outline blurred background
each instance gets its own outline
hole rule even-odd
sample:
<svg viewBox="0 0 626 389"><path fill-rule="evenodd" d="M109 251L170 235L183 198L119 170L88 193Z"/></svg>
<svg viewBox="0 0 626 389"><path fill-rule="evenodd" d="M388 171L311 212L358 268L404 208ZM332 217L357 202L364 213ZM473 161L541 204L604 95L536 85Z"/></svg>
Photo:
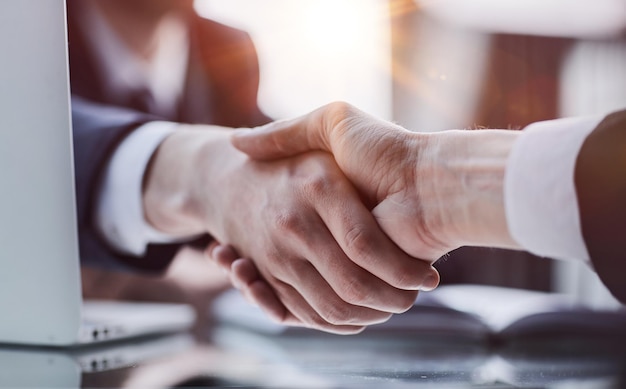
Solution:
<svg viewBox="0 0 626 389"><path fill-rule="evenodd" d="M333 100L345 100L370 113L398 123L412 131L437 131L446 129L483 127L521 129L531 122L567 116L598 114L626 106L626 3L622 0L475 0L470 2L463 0L266 0L262 2L251 0L196 0L196 9L201 15L249 31L257 47L261 69L260 106L273 118L284 118L300 115ZM617 304L592 272L581 265L538 258L530 254L485 248L460 248L438 263L443 283L475 283L567 292L596 307L611 307Z"/></svg>
<svg viewBox="0 0 626 389"><path fill-rule="evenodd" d="M217 1L213 0L198 0L195 7L201 15L247 31L254 41L259 57L261 72L259 99L260 106L267 114L277 119L301 115L333 100L349 101L367 111L387 119L392 119L392 53L391 21L388 2L379 0L268 0L261 2L242 0Z"/></svg>

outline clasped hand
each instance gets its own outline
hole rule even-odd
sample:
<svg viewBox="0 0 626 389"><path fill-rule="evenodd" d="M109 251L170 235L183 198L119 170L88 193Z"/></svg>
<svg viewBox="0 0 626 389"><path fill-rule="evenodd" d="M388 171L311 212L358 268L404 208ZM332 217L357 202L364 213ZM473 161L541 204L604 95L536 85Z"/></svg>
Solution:
<svg viewBox="0 0 626 389"><path fill-rule="evenodd" d="M345 253L338 250L329 251L322 245L303 242L307 252L318 257L319 263L327 265L330 271L310 272L311 286L310 295L319 306L317 313L334 312L325 318L327 323L313 323L314 327L335 332L345 332L333 325L350 323L350 315L357 315L357 310L342 310L339 316L342 320L327 320L337 312L335 308L345 302L357 307L363 306L385 312L400 312L409 307L404 300L392 310L389 288L410 289L406 281L413 279L413 286L428 290L438 285L438 275L431 266L417 268L417 264L431 263L451 249L451 237L445 236L446 214L437 211L433 205L439 201L432 185L434 174L423 161L429 159L427 143L432 141L428 136L412 133L398 126L372 117L345 103L333 103L298 119L273 123L253 130L240 130L232 138L233 145L256 160L274 163L292 158L324 158L319 153L311 154L312 149L331 152L335 161L328 161L318 177L339 174L332 169L337 166L357 190L357 195L345 182L340 185L309 185L327 208L324 215L334 214L341 227L342 234L332 233ZM277 320L286 324L311 326L311 320L299 313L302 298L276 281L275 274L284 263L271 267L257 258L262 252L238 253L225 245L210 248L210 255L230 273L232 282L249 298ZM302 224L303 218L287 225L296 226L310 239L322 233L315 224ZM371 319L354 323L360 325L373 324L378 319L387 319L389 315L368 316L360 312L360 317ZM338 299L327 300L325 296L326 280L334 286ZM414 261L415 268L409 271L406 260ZM334 222L326 225L332 230ZM416 183L417 176L423 179ZM418 154L414 150L425 150Z"/></svg>
<svg viewBox="0 0 626 389"><path fill-rule="evenodd" d="M183 234L207 231L219 242L230 246L240 255L251 260L234 263L229 258L227 268L244 279L248 293L256 298L275 302L261 305L279 321L291 325L305 326L336 333L356 333L368 325L385 321L394 313L404 312L411 307L420 289L433 289L438 282L438 274L429 261L417 259L403 251L383 230L372 213L377 197L358 192L329 152L313 151L270 161L258 161L250 158L231 145L231 131L184 125L160 145L146 179L144 198L146 217L154 226L165 232ZM212 251L223 259L230 249L218 248Z"/></svg>

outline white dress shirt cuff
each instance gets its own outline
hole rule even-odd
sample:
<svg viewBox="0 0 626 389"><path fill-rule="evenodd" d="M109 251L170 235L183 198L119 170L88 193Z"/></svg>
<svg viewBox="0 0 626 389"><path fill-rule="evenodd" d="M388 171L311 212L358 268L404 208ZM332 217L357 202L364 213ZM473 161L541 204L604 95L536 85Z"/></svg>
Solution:
<svg viewBox="0 0 626 389"><path fill-rule="evenodd" d="M515 144L507 162L504 190L505 208L508 227L514 240L526 250L536 255L559 259L579 260L589 264L589 256L582 234L574 177L577 156L587 135L592 132L603 117L591 117L589 118L570 118L534 123L525 128L522 134Z"/></svg>
<svg viewBox="0 0 626 389"><path fill-rule="evenodd" d="M100 190L100 194L96 210L96 227L108 244L117 251L128 255L143 256L149 243L169 243L181 239L181 237L171 236L156 230L145 220L143 209L142 194L142 185L145 170L153 154L162 141L174 131L178 124L167 122L151 122L138 128L126 137L116 150L109 163Z"/></svg>

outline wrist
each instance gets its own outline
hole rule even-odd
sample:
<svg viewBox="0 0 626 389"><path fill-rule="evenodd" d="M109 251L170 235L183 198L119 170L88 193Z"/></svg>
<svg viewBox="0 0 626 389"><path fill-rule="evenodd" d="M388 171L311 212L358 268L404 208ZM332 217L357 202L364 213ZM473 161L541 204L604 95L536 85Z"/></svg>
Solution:
<svg viewBox="0 0 626 389"><path fill-rule="evenodd" d="M500 130L452 130L437 133L425 134L426 152L418 159L418 164L424 164L429 171L432 178L431 183L416 181L418 192L428 190L428 195L437 199L430 212L436 214L429 219L436 220L441 230L441 235L449 244L451 249L463 246L482 246L506 248L520 248L512 238L507 224L504 199L504 179L508 157L516 140L520 133L516 131ZM418 166L417 171L425 169Z"/></svg>
<svg viewBox="0 0 626 389"><path fill-rule="evenodd" d="M224 142L228 142L227 131L218 128L212 129L202 126L182 125L175 132L164 140L155 152L145 173L143 189L143 207L146 220L156 229L165 233L179 235L191 235L210 231L206 221L210 219L206 192L215 187L209 180L215 176L213 170L219 165L208 160L215 155L217 150Z"/></svg>

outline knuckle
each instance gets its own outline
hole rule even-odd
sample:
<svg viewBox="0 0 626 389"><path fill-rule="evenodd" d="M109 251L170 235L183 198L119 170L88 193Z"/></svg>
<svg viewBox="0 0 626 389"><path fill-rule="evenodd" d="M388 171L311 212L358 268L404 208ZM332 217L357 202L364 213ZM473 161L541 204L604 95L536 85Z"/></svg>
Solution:
<svg viewBox="0 0 626 389"><path fill-rule="evenodd" d="M340 129L344 127L342 124L348 123L351 119L359 117L359 110L355 107L347 102L341 101L337 101L327 105L325 110L326 116L327 125L331 128Z"/></svg>
<svg viewBox="0 0 626 389"><path fill-rule="evenodd" d="M354 317L352 310L348 305L344 304L338 304L330 307L326 310L321 315L325 321L329 324L336 325L344 325L349 324L353 321Z"/></svg>
<svg viewBox="0 0 626 389"><path fill-rule="evenodd" d="M316 198L318 198L327 195L332 189L334 185L332 180L327 174L320 172L320 173L309 176L303 184L303 188L306 193Z"/></svg>
<svg viewBox="0 0 626 389"><path fill-rule="evenodd" d="M369 255L372 251L372 245L373 238L367 228L361 225L354 225L346 232L345 237L345 242L347 251L354 256L361 257Z"/></svg>
<svg viewBox="0 0 626 389"><path fill-rule="evenodd" d="M281 212L277 213L274 217L274 226L278 231L295 233L301 231L303 227L303 223L300 217L299 213L292 210L288 210Z"/></svg>
<svg viewBox="0 0 626 389"><path fill-rule="evenodd" d="M285 256L283 252L279 247L275 246L271 246L264 249L266 250L265 254L262 258L263 262L258 261L257 265L258 269L262 274L264 270L272 269L272 273L277 275L283 273L282 270L284 270L284 258Z"/></svg>
<svg viewBox="0 0 626 389"><path fill-rule="evenodd" d="M362 306L366 306L370 305L371 301L371 295L368 287L363 280L353 278L350 281L346 282L340 286L338 293L342 300L350 304L355 305Z"/></svg>
<svg viewBox="0 0 626 389"><path fill-rule="evenodd" d="M341 120L351 115L356 109L354 106L344 101L336 101L326 105L325 109L329 116L337 120Z"/></svg>
<svg viewBox="0 0 626 389"><path fill-rule="evenodd" d="M316 314L311 314L306 320L305 324L308 326L312 328L320 329L324 329L328 328L331 324L326 318L320 315Z"/></svg>
<svg viewBox="0 0 626 389"><path fill-rule="evenodd" d="M400 257L390 258L386 267L386 272L383 278L385 282L394 287L405 291L410 290L410 291L417 290L421 284L426 271L424 262L418 259L402 256Z"/></svg>
<svg viewBox="0 0 626 389"><path fill-rule="evenodd" d="M415 276L416 272L411 267L399 265L392 269L390 274L390 278L389 283L393 286L400 289L413 289L419 285L418 277Z"/></svg>

